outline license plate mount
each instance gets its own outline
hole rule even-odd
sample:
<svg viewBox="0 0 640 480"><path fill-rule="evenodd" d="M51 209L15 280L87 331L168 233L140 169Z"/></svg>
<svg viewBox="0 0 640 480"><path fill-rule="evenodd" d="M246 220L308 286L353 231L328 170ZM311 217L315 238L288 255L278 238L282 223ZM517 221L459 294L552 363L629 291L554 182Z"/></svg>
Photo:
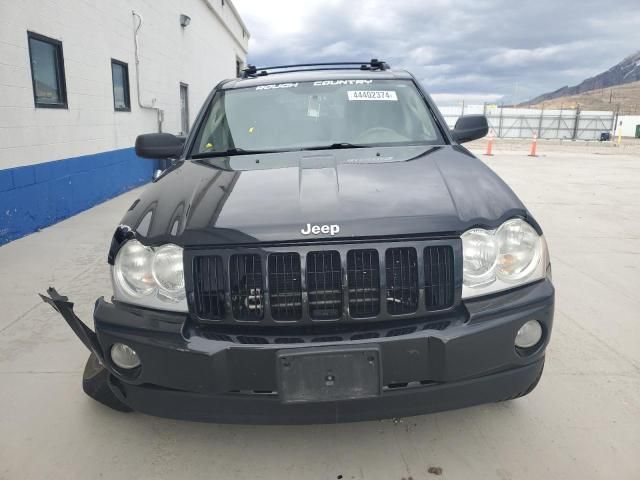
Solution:
<svg viewBox="0 0 640 480"><path fill-rule="evenodd" d="M276 366L280 399L284 403L326 402L376 397L381 395L382 389L380 354L378 347L367 346L362 348L346 347L327 347L280 350L276 356Z"/></svg>

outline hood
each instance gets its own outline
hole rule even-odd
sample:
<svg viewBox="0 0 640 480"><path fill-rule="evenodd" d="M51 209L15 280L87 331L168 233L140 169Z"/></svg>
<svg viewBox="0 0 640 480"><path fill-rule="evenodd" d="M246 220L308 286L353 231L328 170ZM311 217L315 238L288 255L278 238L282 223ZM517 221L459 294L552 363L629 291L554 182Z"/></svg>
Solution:
<svg viewBox="0 0 640 480"><path fill-rule="evenodd" d="M520 200L500 178L464 148L457 146L426 146L347 149L323 151L304 151L227 157L178 162L144 191L127 212L122 223L130 227L149 244L172 243L184 246L235 244L414 235L456 235L473 226L496 227L508 217L528 215Z"/></svg>

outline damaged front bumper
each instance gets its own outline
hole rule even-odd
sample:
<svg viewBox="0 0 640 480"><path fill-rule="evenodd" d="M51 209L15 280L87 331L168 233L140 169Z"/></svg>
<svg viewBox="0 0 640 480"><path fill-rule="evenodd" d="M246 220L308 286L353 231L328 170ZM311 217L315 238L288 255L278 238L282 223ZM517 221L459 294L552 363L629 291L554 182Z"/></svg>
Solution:
<svg viewBox="0 0 640 480"><path fill-rule="evenodd" d="M70 327L81 341L97 358L102 363L104 358L103 353L95 333L80 320L75 314L73 310L73 303L69 301L67 297L59 294L54 288L50 287L47 291L49 296L39 294L42 300L54 308L65 320Z"/></svg>
<svg viewBox="0 0 640 480"><path fill-rule="evenodd" d="M227 423L329 423L408 416L509 399L526 394L535 386L542 372L545 350L552 328L555 291L550 281L545 280L501 295L466 302L445 330L425 329L406 335L335 343L273 344L241 344L202 334L189 321L188 314L156 311L98 299L94 313L95 333L73 313L73 303L52 289L42 298L62 315L71 328L92 353L85 371L84 388L86 393L104 404L123 411L134 410L154 415L181 419ZM279 392L283 385L277 365L284 352L307 351L313 353L332 349L352 350L365 349L378 351L380 368L380 392L376 397L299 403L286 403ZM516 350L513 343L517 331L523 323L534 318L543 325L544 337L540 344L525 354ZM118 369L111 361L109 351L114 343L125 343L138 352L143 366L133 375Z"/></svg>
<svg viewBox="0 0 640 480"><path fill-rule="evenodd" d="M53 288L49 288L47 292L48 296L39 294L43 301L53 307L65 320L76 335L89 350L91 354L85 366L83 374L83 389L86 394L103 404L109 407L122 412L129 412L133 409L118 399L109 386L109 379L110 373L104 365L104 355L96 334L77 317L73 310L73 303L69 301L68 297L61 295Z"/></svg>

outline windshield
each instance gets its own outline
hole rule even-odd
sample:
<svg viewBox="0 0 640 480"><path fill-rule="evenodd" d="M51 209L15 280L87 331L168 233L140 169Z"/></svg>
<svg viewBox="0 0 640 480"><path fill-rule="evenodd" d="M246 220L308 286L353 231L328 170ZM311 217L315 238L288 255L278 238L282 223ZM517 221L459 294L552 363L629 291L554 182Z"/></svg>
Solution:
<svg viewBox="0 0 640 480"><path fill-rule="evenodd" d="M408 80L327 80L310 82L282 83L218 92L201 125L191 155L198 156L227 152L231 154L252 151L293 150L311 148L347 148L353 146L365 146L441 144L442 140L432 115L414 83Z"/></svg>

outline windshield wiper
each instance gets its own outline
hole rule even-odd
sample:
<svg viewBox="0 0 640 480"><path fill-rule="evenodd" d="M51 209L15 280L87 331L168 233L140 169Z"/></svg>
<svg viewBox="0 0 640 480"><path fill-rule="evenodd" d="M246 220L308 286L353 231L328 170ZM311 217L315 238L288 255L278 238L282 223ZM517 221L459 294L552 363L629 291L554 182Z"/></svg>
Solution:
<svg viewBox="0 0 640 480"><path fill-rule="evenodd" d="M199 159L219 157L256 154L277 153L296 151L307 151L341 149L366 148L375 148L375 145L370 145L354 144L346 142L340 142L331 144L297 148L283 149L246 150L242 148L234 148L223 151L215 151L195 153L190 158L195 159Z"/></svg>
<svg viewBox="0 0 640 480"><path fill-rule="evenodd" d="M338 142L340 143L335 143L327 145L315 146L301 148L300 150L323 150L340 149L363 148L372 148L372 146L366 145L354 144L346 142Z"/></svg>
<svg viewBox="0 0 640 480"><path fill-rule="evenodd" d="M199 159L219 157L232 156L242 155L259 154L274 153L283 152L288 150L275 149L271 150L247 150L240 148L234 148L223 151L218 151L202 152L193 154L190 158L195 159Z"/></svg>

